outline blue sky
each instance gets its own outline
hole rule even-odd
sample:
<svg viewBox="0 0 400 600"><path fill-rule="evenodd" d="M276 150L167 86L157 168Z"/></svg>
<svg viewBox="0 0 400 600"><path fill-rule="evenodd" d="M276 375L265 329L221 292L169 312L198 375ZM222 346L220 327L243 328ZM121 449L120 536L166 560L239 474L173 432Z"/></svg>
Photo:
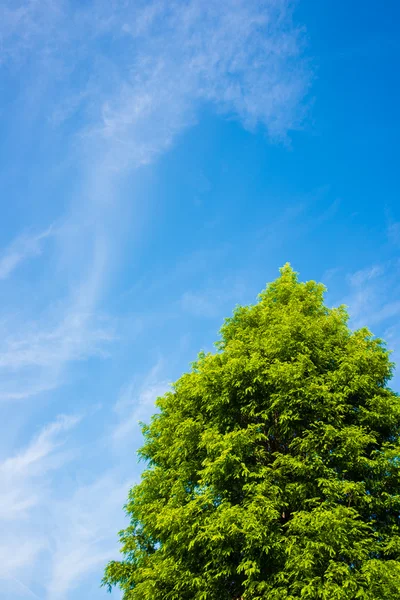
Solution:
<svg viewBox="0 0 400 600"><path fill-rule="evenodd" d="M400 296L399 107L400 100L398 23L400 8L396 2L328 0L321 2L274 0L163 1L85 0L4 0L0 11L0 192L2 200L0 227L0 410L1 418L0 455L0 599L91 600L108 597L98 586L105 562L118 555L117 531L126 524L122 508L129 488L141 474L135 454L141 440L137 422L151 416L154 399L185 371L200 349L211 350L221 323L236 304L253 302L265 284L277 276L279 267L289 260L303 279L317 279L327 284L329 305L348 304L352 327L366 325L386 339L396 361L400 359ZM399 375L391 385L400 390Z"/></svg>

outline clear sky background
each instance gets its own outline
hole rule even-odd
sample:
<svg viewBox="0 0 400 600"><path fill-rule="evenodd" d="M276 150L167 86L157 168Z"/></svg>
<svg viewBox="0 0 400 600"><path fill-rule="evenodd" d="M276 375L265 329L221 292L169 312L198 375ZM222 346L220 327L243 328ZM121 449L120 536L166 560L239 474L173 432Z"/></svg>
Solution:
<svg viewBox="0 0 400 600"><path fill-rule="evenodd" d="M199 350L212 350L221 323L236 304L250 303L288 260L304 280L313 278L328 285L327 304L348 304L353 328L364 325L386 339L395 359L400 360L400 219L399 168L400 44L398 34L400 6L397 1L337 0L289 2L285 0L3 0L0 9L0 428L0 599L95 600L108 597L99 585L105 563L118 555L117 531L126 524L122 508L129 488L141 475L135 452L142 442L137 422L150 418L155 398L187 369ZM400 390L400 376L391 385Z"/></svg>

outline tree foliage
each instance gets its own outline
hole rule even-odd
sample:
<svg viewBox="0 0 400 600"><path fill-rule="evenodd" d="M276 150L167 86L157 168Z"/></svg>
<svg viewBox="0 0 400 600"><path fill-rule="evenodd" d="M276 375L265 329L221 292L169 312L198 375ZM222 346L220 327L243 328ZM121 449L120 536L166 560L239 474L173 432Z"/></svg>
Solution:
<svg viewBox="0 0 400 600"><path fill-rule="evenodd" d="M284 265L278 279L267 286L254 306L238 307L222 327L216 353L201 353L189 373L183 375L167 394L157 400L158 409L149 426L143 426L145 441L139 455L148 463L139 484L131 489L126 509L131 523L120 535L123 560L108 563L103 583L110 588L116 584L124 591L124 600L206 600L261 599L276 600L315 599L331 600L400 598L400 466L399 457L400 397L387 386L393 367L383 341L374 337L366 328L351 332L345 307L329 309L324 304L324 286L313 281L302 283L289 265Z"/></svg>

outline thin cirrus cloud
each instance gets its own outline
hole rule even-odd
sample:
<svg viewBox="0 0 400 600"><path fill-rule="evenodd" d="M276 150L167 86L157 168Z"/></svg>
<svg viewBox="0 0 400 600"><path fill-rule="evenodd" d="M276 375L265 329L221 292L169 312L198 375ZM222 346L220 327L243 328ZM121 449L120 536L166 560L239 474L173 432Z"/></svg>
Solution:
<svg viewBox="0 0 400 600"><path fill-rule="evenodd" d="M196 120L199 109L205 104L240 120L247 128L262 124L273 138L284 139L291 130L301 126L304 110L304 100L311 78L310 68L302 59L303 33L292 21L292 3L285 0L248 1L240 0L173 2L141 2L137 3L94 1L87 5L53 0L39 3L32 0L21 4L5 2L0 28L3 50L3 61L19 78L24 74L38 81L25 97L26 104L34 97L37 105L30 118L43 121L42 136L51 140L55 129L65 127L66 162L79 164L80 180L64 220L66 226L57 232L54 262L62 263L62 271L74 273L71 291L63 298L46 299L53 314L21 325L20 331L36 331L23 340L18 332L8 331L0 360L0 368L49 367L47 381L43 372L30 376L23 388L0 390L0 396L8 399L30 396L29 390L53 389L62 383L65 366L71 361L98 353L96 313L112 263L109 259L118 240L118 224L113 228L107 225L119 202L117 187L122 173L153 161L170 147L179 134ZM43 237L28 239L19 238L0 260L0 278L10 276L23 259L40 251ZM60 276L57 271L48 274L56 282ZM54 301L61 308L54 318ZM52 328L42 326L54 320Z"/></svg>
<svg viewBox="0 0 400 600"><path fill-rule="evenodd" d="M58 114L57 122L81 115L71 126L70 133L75 140L72 153L78 152L82 173L78 201L72 202L65 222L76 226L57 234L59 260L69 260L68 268L75 270L83 263L75 292L57 304L62 307L51 330L39 328L52 319L43 318L20 328L24 331L35 329L34 338L20 339L19 333L9 332L0 365L14 369L36 364L39 370L50 357L54 363L45 382L43 373L22 389L5 389L0 396L11 399L30 396L29 390L52 389L61 383L65 363L88 356L88 340L98 337L93 321L110 266L107 258L118 235L104 228L110 212L110 198L114 209L118 199L115 195L118 174L125 168L134 168L152 161L172 144L178 134L195 120L198 109L204 101L239 119L248 127L262 123L273 137L283 137L301 123L304 97L310 81L310 71L301 59L302 32L292 24L290 3L283 0L260 2L231 1L203 3L193 0L187 3L147 2L128 6L123 2L106 3L98 1L85 8L69 2L28 2L17 7L11 1L4 6L1 30L5 60L20 73L24 69L37 70L44 82L40 88L39 98L46 115ZM28 239L18 238L0 261L0 277L9 276L23 259L39 251L42 237ZM90 290L86 281L88 271L97 273ZM80 225L87 214L92 215L87 227ZM77 83L84 64L88 74ZM50 136L54 126L50 120L46 134ZM79 335L73 325L80 319ZM88 305L85 311L80 310L81 303Z"/></svg>
<svg viewBox="0 0 400 600"><path fill-rule="evenodd" d="M146 164L168 148L180 132L195 121L199 107L207 102L220 111L236 117L247 127L253 127L259 123L265 126L271 136L281 138L301 124L303 113L303 102L310 80L310 71L301 59L302 33L291 24L290 4L285 1L252 2L230 1L202 3L194 0L187 3L156 2L136 5L129 15L116 12L113 26L118 28L121 42L129 49L130 61L124 61L123 67L112 71L113 77L119 81L118 92L113 94L104 93L99 122L85 130L87 138L101 139L109 148L108 159L112 168Z"/></svg>
<svg viewBox="0 0 400 600"><path fill-rule="evenodd" d="M79 417L67 416L61 416L53 423L44 428L37 437L24 450L0 463L0 479L2 483L0 497L0 519L21 518L26 517L28 510L38 502L37 496L32 494L26 487L27 479L31 480L42 477L50 470L59 466L58 461L54 462L54 453L61 443L59 439L60 435L74 427L79 421Z"/></svg>
<svg viewBox="0 0 400 600"><path fill-rule="evenodd" d="M120 478L121 473L110 471L104 473L91 483L77 488L72 495L64 501L55 502L51 512L53 525L51 551L52 555L50 575L47 585L47 597L52 600L59 600L72 596L67 595L75 589L86 574L96 568L102 569L106 563L114 557L117 550L116 533L124 523L123 515L121 508L125 501L131 482ZM61 522L58 517L60 513L65 516ZM95 587L99 589L99 581L95 580Z"/></svg>
<svg viewBox="0 0 400 600"><path fill-rule="evenodd" d="M74 473L78 473L86 460L73 438L73 433L82 420L81 416L61 416L40 431L25 448L2 461L0 465L0 521L2 532L0 544L0 578L13 596L36 597L54 600L66 598L69 592L78 586L82 577L95 568L103 566L116 552L116 533L124 521L121 509L131 483L119 466L105 471L93 477L90 482L74 486L67 474L69 494L59 490L59 476L67 464L73 461ZM98 445L97 451L103 456L109 451L104 443Z"/></svg>
<svg viewBox="0 0 400 600"><path fill-rule="evenodd" d="M118 220L113 217L124 202L117 189L124 174L153 162L174 144L182 132L196 122L204 105L251 128L261 125L273 139L286 140L291 131L303 125L306 95L313 75L303 56L304 34L293 22L291 0L190 0L186 2L103 0L81 3L70 0L28 0L22 3L6 0L1 7L0 28L2 55L0 66L7 69L8 77L29 81L28 86L17 86L16 116L7 124L11 134L18 132L20 146L30 147L39 129L43 147L54 148L64 174L73 166L74 192L56 217L61 226L29 245L21 235L0 257L0 278L11 286L18 267L35 254L44 269L52 288L45 291L40 314L25 316L23 299L13 315L0 314L0 370L1 376L0 399L26 399L61 386L68 380L68 364L109 353L115 337L112 318L101 313L102 300L120 237ZM0 574L20 590L32 590L26 596L58 600L75 596L78 584L115 554L117 532L133 466L117 463L75 483L61 500L57 495L57 482L69 454L59 454L56 445L66 426L51 426L29 446L1 464L29 464L16 478L8 480L7 513L29 519L30 527L16 529L9 518L0 545L0 558L5 570ZM106 443L120 445L137 429L137 420L149 417L155 395L166 390L159 372L152 372L142 385L130 382L125 389L125 398L118 406L118 421ZM183 300L188 312L209 310L207 302L192 295ZM85 459L71 442L75 473L85 472ZM99 456L109 459L108 447L99 445ZM45 163L59 168L48 154ZM44 243L51 234L52 244Z"/></svg>
<svg viewBox="0 0 400 600"><path fill-rule="evenodd" d="M151 416L155 411L155 402L157 398L170 390L170 385L162 376L163 365L162 361L158 361L140 382L135 376L121 391L118 399L114 406L114 410L118 417L118 419L111 432L111 440L115 448L126 443L127 439L131 442L137 443L140 433L139 422L149 422Z"/></svg>
<svg viewBox="0 0 400 600"><path fill-rule="evenodd" d="M19 575L21 569L33 564L38 556L46 547L48 542L40 523L35 525L29 521L37 510L41 511L44 503L48 502L48 481L51 472L56 471L71 458L71 454L63 450L63 437L80 422L78 416L61 416L54 422L47 426L29 443L27 447L0 462L0 518L2 533L2 539L0 545L1 564L0 569L0 578L12 578Z"/></svg>
<svg viewBox="0 0 400 600"><path fill-rule="evenodd" d="M51 236L53 227L51 226L44 231L34 235L19 235L0 256L0 280L3 280L10 276L13 272L20 264L29 259L36 256L40 256L43 250L42 247L45 239Z"/></svg>
<svg viewBox="0 0 400 600"><path fill-rule="evenodd" d="M70 2L36 2L32 0L17 8L10 2L4 7L1 31L6 60L25 66L34 51L37 58L32 68L42 67L44 62L53 70L40 76L52 84L47 101L57 124L82 110L87 120L73 132L105 141L101 153L112 143L108 158L115 167L120 164L110 156L119 147L126 166L136 166L150 161L169 146L180 131L194 121L200 102L210 102L219 110L235 116L250 128L261 122L273 136L284 137L292 129L301 125L305 96L311 80L311 70L302 57L304 38L302 30L294 26L292 19L292 3L287 0L239 0L172 2L159 1L134 3L95 1L86 7Z"/></svg>
<svg viewBox="0 0 400 600"><path fill-rule="evenodd" d="M349 292L343 302L349 307L352 322L355 327L361 327L363 324L369 326L384 324L392 317L400 312L400 302L387 302L387 298L393 296L393 291L399 288L398 281L399 269L399 265L392 262L377 264L369 266L348 275L349 288ZM389 289L392 289L392 294L389 293Z"/></svg>
<svg viewBox="0 0 400 600"><path fill-rule="evenodd" d="M394 260L371 265L348 275L349 289L347 294L343 300L344 304L348 306L351 318L350 323L353 328L368 326L375 335L378 331L386 341L389 350L393 350L392 360L399 365L400 330L398 319L400 312L400 301L388 301L388 298L400 296L400 262ZM398 384L400 373L394 371L394 385Z"/></svg>
<svg viewBox="0 0 400 600"><path fill-rule="evenodd" d="M69 363L87 359L91 356L103 357L107 355L107 347L114 338L113 326L110 319L96 312L95 303L101 271L93 268L92 273L78 285L76 290L71 291L66 299L60 299L55 307L50 307L28 321L12 314L4 314L0 326L1 335L0 348L0 400L19 400L37 395L54 389L64 382L64 369Z"/></svg>

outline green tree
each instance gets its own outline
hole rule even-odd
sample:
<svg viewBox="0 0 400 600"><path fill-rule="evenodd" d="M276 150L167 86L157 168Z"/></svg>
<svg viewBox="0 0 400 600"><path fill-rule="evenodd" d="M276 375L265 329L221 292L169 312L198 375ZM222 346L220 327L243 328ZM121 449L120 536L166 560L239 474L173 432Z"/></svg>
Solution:
<svg viewBox="0 0 400 600"><path fill-rule="evenodd" d="M345 307L329 309L324 304L324 286L313 281L301 283L289 264L283 267L279 278L267 286L254 306L238 307L222 327L216 353L201 353L189 373L183 375L167 394L157 400L159 412L143 430L145 441L139 455L147 462L141 482L131 490L126 508L131 525L120 533L123 560L108 563L103 583L111 589L116 584L124 591L124 600L325 599L398 599L400 595L400 462L399 457L400 397L387 386L393 367L383 341L375 338L366 328L351 332Z"/></svg>

